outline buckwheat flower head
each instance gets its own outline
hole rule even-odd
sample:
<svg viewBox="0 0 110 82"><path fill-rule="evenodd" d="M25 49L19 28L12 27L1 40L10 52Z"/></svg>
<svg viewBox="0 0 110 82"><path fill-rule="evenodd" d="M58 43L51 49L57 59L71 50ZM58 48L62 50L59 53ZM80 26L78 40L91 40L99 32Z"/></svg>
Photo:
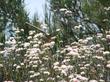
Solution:
<svg viewBox="0 0 110 82"><path fill-rule="evenodd" d="M85 39L90 40L94 39L92 38L94 37L88 37Z"/></svg>
<svg viewBox="0 0 110 82"><path fill-rule="evenodd" d="M30 74L34 74L36 72L34 71L29 71Z"/></svg>
<svg viewBox="0 0 110 82"><path fill-rule="evenodd" d="M31 80L27 81L30 82L34 82Z"/></svg>
<svg viewBox="0 0 110 82"><path fill-rule="evenodd" d="M71 82L79 82L81 81L76 78L74 78L69 81Z"/></svg>
<svg viewBox="0 0 110 82"><path fill-rule="evenodd" d="M109 60L106 62L110 64L110 60Z"/></svg>
<svg viewBox="0 0 110 82"><path fill-rule="evenodd" d="M77 78L81 80L82 81L88 81L88 78L82 76L77 74L76 77Z"/></svg>
<svg viewBox="0 0 110 82"><path fill-rule="evenodd" d="M39 44L34 44L33 47L35 48L39 47Z"/></svg>
<svg viewBox="0 0 110 82"><path fill-rule="evenodd" d="M103 56L94 56L92 57L100 60L105 60Z"/></svg>
<svg viewBox="0 0 110 82"><path fill-rule="evenodd" d="M31 48L30 50L30 54L34 54L32 55L39 53L40 53L41 50L38 48Z"/></svg>
<svg viewBox="0 0 110 82"><path fill-rule="evenodd" d="M80 29L82 26L83 25L79 25L74 27L76 29Z"/></svg>
<svg viewBox="0 0 110 82"><path fill-rule="evenodd" d="M88 69L85 67L80 67L81 71L82 70Z"/></svg>
<svg viewBox="0 0 110 82"><path fill-rule="evenodd" d="M12 65L15 67L18 65L16 64Z"/></svg>
<svg viewBox="0 0 110 82"><path fill-rule="evenodd" d="M71 74L67 77L71 79L75 77L73 76L75 75Z"/></svg>
<svg viewBox="0 0 110 82"><path fill-rule="evenodd" d="M40 58L36 56L33 56L32 59L33 60L39 60ZM34 61L36 62L38 61ZM35 53L35 55L36 55L36 54Z"/></svg>
<svg viewBox="0 0 110 82"><path fill-rule="evenodd" d="M48 77L47 80L48 81L52 81L52 82L56 79L52 77Z"/></svg>
<svg viewBox="0 0 110 82"><path fill-rule="evenodd" d="M81 45L82 43L83 45L84 41L83 39L79 39L78 41Z"/></svg>
<svg viewBox="0 0 110 82"><path fill-rule="evenodd" d="M56 38L56 36L51 37L52 40L55 40Z"/></svg>
<svg viewBox="0 0 110 82"><path fill-rule="evenodd" d="M83 39L83 44L88 44L89 41L86 39L84 41Z"/></svg>
<svg viewBox="0 0 110 82"><path fill-rule="evenodd" d="M28 77L33 78L34 78L34 75L31 75Z"/></svg>
<svg viewBox="0 0 110 82"><path fill-rule="evenodd" d="M102 38L103 34L101 33L97 33L97 37L100 38Z"/></svg>
<svg viewBox="0 0 110 82"><path fill-rule="evenodd" d="M22 67L18 65L17 64L16 69L20 69Z"/></svg>
<svg viewBox="0 0 110 82"><path fill-rule="evenodd" d="M59 66L59 70L62 72L60 73L66 76L67 76L68 72L71 68L70 66L63 65L62 64L60 68Z"/></svg>
<svg viewBox="0 0 110 82"><path fill-rule="evenodd" d="M61 8L60 11L63 12L68 10L65 8Z"/></svg>
<svg viewBox="0 0 110 82"><path fill-rule="evenodd" d="M61 65L61 69L67 69L67 66L65 65Z"/></svg>
<svg viewBox="0 0 110 82"><path fill-rule="evenodd" d="M109 20L106 18L101 21L105 22L108 22ZM106 31L106 33L109 33L109 31Z"/></svg>
<svg viewBox="0 0 110 82"><path fill-rule="evenodd" d="M70 51L71 52L67 53L67 56L79 56L79 53L78 52Z"/></svg>
<svg viewBox="0 0 110 82"><path fill-rule="evenodd" d="M100 79L99 82L106 82L104 80Z"/></svg>
<svg viewBox="0 0 110 82"><path fill-rule="evenodd" d="M84 75L85 75L85 72L83 71L79 74Z"/></svg>
<svg viewBox="0 0 110 82"><path fill-rule="evenodd" d="M32 65L33 69L34 68L38 67L38 65Z"/></svg>
<svg viewBox="0 0 110 82"><path fill-rule="evenodd" d="M59 30L61 29L56 29L57 32L61 31Z"/></svg>
<svg viewBox="0 0 110 82"><path fill-rule="evenodd" d="M18 48L17 47L16 52L18 52L22 50L24 49L22 48Z"/></svg>
<svg viewBox="0 0 110 82"><path fill-rule="evenodd" d="M23 32L24 30L25 29L21 29L19 30Z"/></svg>
<svg viewBox="0 0 110 82"><path fill-rule="evenodd" d="M46 61L50 60L49 59L49 57L43 57L42 59Z"/></svg>
<svg viewBox="0 0 110 82"><path fill-rule="evenodd" d="M35 36L40 37L44 37L43 33L39 33Z"/></svg>
<svg viewBox="0 0 110 82"><path fill-rule="evenodd" d="M65 75L66 76L67 76L67 72L65 70L61 70L61 74Z"/></svg>
<svg viewBox="0 0 110 82"><path fill-rule="evenodd" d="M42 67L40 70L41 72L46 70L47 69Z"/></svg>
<svg viewBox="0 0 110 82"><path fill-rule="evenodd" d="M33 61L33 64L38 65L38 61Z"/></svg>
<svg viewBox="0 0 110 82"><path fill-rule="evenodd" d="M91 80L88 82L99 82L96 80Z"/></svg>
<svg viewBox="0 0 110 82"><path fill-rule="evenodd" d="M73 15L72 14L72 11L68 10L64 12L66 13L65 14L69 16Z"/></svg>
<svg viewBox="0 0 110 82"><path fill-rule="evenodd" d="M66 49L63 49L59 52L62 54L66 53Z"/></svg>
<svg viewBox="0 0 110 82"><path fill-rule="evenodd" d="M105 10L108 11L110 10L110 7L104 7Z"/></svg>
<svg viewBox="0 0 110 82"><path fill-rule="evenodd" d="M15 41L14 37L9 37L11 38L7 41L5 41L5 44L10 45L12 45L16 44L16 39Z"/></svg>
<svg viewBox="0 0 110 82"><path fill-rule="evenodd" d="M6 52L4 51L0 51L0 54L4 54Z"/></svg>
<svg viewBox="0 0 110 82"><path fill-rule="evenodd" d="M55 65L54 64L53 69L55 69L55 71L58 71L59 70L59 66Z"/></svg>
<svg viewBox="0 0 110 82"><path fill-rule="evenodd" d="M72 70L73 68L73 66L71 65L69 65L67 66L68 70Z"/></svg>
<svg viewBox="0 0 110 82"><path fill-rule="evenodd" d="M29 31L29 35L33 35L35 32L36 31Z"/></svg>
<svg viewBox="0 0 110 82"><path fill-rule="evenodd" d="M0 46L3 46L4 44L0 42Z"/></svg>
<svg viewBox="0 0 110 82"><path fill-rule="evenodd" d="M107 39L110 40L107 38L101 38L102 41L107 41Z"/></svg>
<svg viewBox="0 0 110 82"><path fill-rule="evenodd" d="M3 64L0 64L0 68L3 67Z"/></svg>
<svg viewBox="0 0 110 82"><path fill-rule="evenodd" d="M109 39L110 39L110 35L106 35L106 38Z"/></svg>
<svg viewBox="0 0 110 82"><path fill-rule="evenodd" d="M110 53L109 51L105 51L104 50L103 55L109 55Z"/></svg>
<svg viewBox="0 0 110 82"><path fill-rule="evenodd" d="M15 82L13 81L2 81L5 82Z"/></svg>
<svg viewBox="0 0 110 82"><path fill-rule="evenodd" d="M50 43L50 47L53 47L55 44L55 42L53 41L51 42Z"/></svg>
<svg viewBox="0 0 110 82"><path fill-rule="evenodd" d="M83 66L88 67L90 66L90 64L86 64Z"/></svg>
<svg viewBox="0 0 110 82"><path fill-rule="evenodd" d="M52 65L56 66L59 65L59 62L56 62Z"/></svg>
<svg viewBox="0 0 110 82"><path fill-rule="evenodd" d="M101 67L101 64L97 64L97 67Z"/></svg>
<svg viewBox="0 0 110 82"><path fill-rule="evenodd" d="M47 24L41 24L41 28L45 31L45 29L49 28L48 27Z"/></svg>
<svg viewBox="0 0 110 82"><path fill-rule="evenodd" d="M66 50L71 51L73 50L72 47L68 46L66 49Z"/></svg>
<svg viewBox="0 0 110 82"><path fill-rule="evenodd" d="M53 41L49 43L45 43L43 46L44 48L48 47L52 48L55 44L55 42Z"/></svg>
<svg viewBox="0 0 110 82"><path fill-rule="evenodd" d="M28 40L32 39L32 36L28 36L27 39L30 39Z"/></svg>
<svg viewBox="0 0 110 82"><path fill-rule="evenodd" d="M70 59L68 58L67 60L67 58L63 60L62 63L62 64L66 64L67 65L69 63Z"/></svg>
<svg viewBox="0 0 110 82"><path fill-rule="evenodd" d="M107 64L106 67L109 68L110 68L110 64Z"/></svg>
<svg viewBox="0 0 110 82"><path fill-rule="evenodd" d="M40 82L44 82L44 78L43 80L41 77Z"/></svg>
<svg viewBox="0 0 110 82"><path fill-rule="evenodd" d="M24 42L24 47L26 48L30 46L30 43L26 42L25 44Z"/></svg>
<svg viewBox="0 0 110 82"><path fill-rule="evenodd" d="M96 44L95 47L97 49L101 48L101 45L100 44Z"/></svg>
<svg viewBox="0 0 110 82"><path fill-rule="evenodd" d="M43 47L45 48L50 46L50 43L47 43L43 44Z"/></svg>
<svg viewBox="0 0 110 82"><path fill-rule="evenodd" d="M41 43L42 45L42 41L38 41L39 46Z"/></svg>
<svg viewBox="0 0 110 82"><path fill-rule="evenodd" d="M20 30L16 30L15 33L20 33Z"/></svg>
<svg viewBox="0 0 110 82"><path fill-rule="evenodd" d="M21 63L21 66L24 66L24 63Z"/></svg>
<svg viewBox="0 0 110 82"><path fill-rule="evenodd" d="M40 73L38 72L36 73L35 74L34 72L33 77L36 77L40 75Z"/></svg>
<svg viewBox="0 0 110 82"><path fill-rule="evenodd" d="M46 71L42 72L47 75L50 75L50 72Z"/></svg>

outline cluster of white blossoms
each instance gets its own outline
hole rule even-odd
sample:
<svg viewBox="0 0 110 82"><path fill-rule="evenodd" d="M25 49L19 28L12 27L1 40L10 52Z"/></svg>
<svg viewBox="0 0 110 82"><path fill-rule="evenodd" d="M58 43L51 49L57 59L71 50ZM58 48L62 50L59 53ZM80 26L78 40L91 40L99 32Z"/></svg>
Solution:
<svg viewBox="0 0 110 82"><path fill-rule="evenodd" d="M104 7L105 10L108 11L110 10L110 6L108 7Z"/></svg>
<svg viewBox="0 0 110 82"><path fill-rule="evenodd" d="M104 73L105 68L104 67L106 60L105 56L108 55L109 55L109 51L104 51L104 49L102 45L100 44L93 44L93 39L92 37L88 37L84 39L80 39L78 42L74 42L69 45L67 45L63 48L61 49L59 53L60 53L59 56L54 56L54 54L51 54L50 48L52 48L55 43L53 41L49 43L46 43L42 44L43 48L42 50L41 48L41 54L38 56L41 56L40 59L42 61L42 65L40 69L42 69L48 72L48 75L51 75L51 71L48 70L52 70L54 74L51 80L56 80L57 78L57 82L60 81L71 81L69 82L75 81L84 82L88 82L90 78L95 80L91 80L89 81L94 81L99 78L99 81L104 82L103 78L105 71ZM109 61L108 64L105 66L109 68ZM50 67L48 67L49 65L47 64L50 64ZM41 75L42 77L42 73L41 71ZM74 76L71 78L69 77ZM52 47L49 46L53 45L52 46ZM80 78L78 77L79 75L80 77ZM42 67L45 66L44 68ZM42 53L42 57L41 55ZM55 60L56 59L58 60ZM100 68L102 69L99 69ZM48 80L48 77L47 78Z"/></svg>
<svg viewBox="0 0 110 82"><path fill-rule="evenodd" d="M6 57L9 56L9 60L7 57L6 59L5 66L4 64L0 64L1 69L2 68L7 65L10 66L10 69L6 68L8 69L5 68L5 72L7 73L11 71L11 73L9 73L14 75L9 75L17 79L21 82L22 79L24 79L24 82L69 82L105 82L105 77L109 78L110 63L110 56L109 58L110 53L109 48L110 36L108 31L106 35L99 33L97 35L89 37L87 37L83 39L79 39L78 42L73 42L57 49L55 51L55 47L57 43L55 39L57 39L57 37L56 36L49 38L51 40L47 40L48 38L42 33L37 33L34 31L30 31L29 34L28 38L27 36L27 41L23 41L19 40L21 37L17 38L19 37L13 38L11 37L9 41L6 41L7 46L6 47L6 53L5 51ZM24 30L20 31L17 31L18 34ZM80 26L76 27L74 28L79 28ZM16 75L16 77L12 76L15 75ZM104 75L106 74L107 76ZM18 78L21 78L21 80L20 79Z"/></svg>
<svg viewBox="0 0 110 82"><path fill-rule="evenodd" d="M72 11L65 8L62 8L58 11L62 12L67 16L72 16L73 12Z"/></svg>

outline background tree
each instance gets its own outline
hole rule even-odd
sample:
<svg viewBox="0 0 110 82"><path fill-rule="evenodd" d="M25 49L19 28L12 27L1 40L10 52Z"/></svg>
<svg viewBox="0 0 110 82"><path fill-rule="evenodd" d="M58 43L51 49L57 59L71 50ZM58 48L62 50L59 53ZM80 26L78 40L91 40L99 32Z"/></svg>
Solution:
<svg viewBox="0 0 110 82"><path fill-rule="evenodd" d="M50 0L50 7L52 18L51 18L53 22L52 23L53 27L51 28L54 29L55 32L55 28L62 30L60 32L62 36L62 41L63 39L64 43L68 43L74 41L79 41L77 40L85 37L85 36L89 34L90 35L91 35L95 34L97 30L100 30L97 28L98 27L94 25L94 23L88 20L87 21L87 17L84 13L82 9L83 9L83 7L84 1L80 0L68 0L70 1L65 0L59 1L60 0L53 1L55 0Z"/></svg>
<svg viewBox="0 0 110 82"><path fill-rule="evenodd" d="M84 4L83 9L84 13L86 13L86 14L92 22L96 23L98 26L98 27L101 31L101 32L105 33L106 30L109 30L110 27L109 26L110 23L109 22L110 14L109 16L110 12L109 8L110 2L110 1L106 0L107 1L101 0L92 0L94 1L90 0L84 0Z"/></svg>
<svg viewBox="0 0 110 82"><path fill-rule="evenodd" d="M10 0L4 1L5 0L1 1L0 2L0 8L1 22L1 29L2 33L1 31L2 35L3 35L3 31L6 31L6 29L11 30L9 31L11 34L12 30L10 29L14 29L12 27L21 29L21 28L25 30L23 36L29 35L28 34L29 29L25 24L25 22L29 22L28 14L27 13L24 9L24 3L23 5L24 1L25 0L12 0L14 1Z"/></svg>
<svg viewBox="0 0 110 82"><path fill-rule="evenodd" d="M7 46L7 41L11 38L9 37L14 37L15 35L15 29L23 30L25 30L21 32L17 35L21 36L21 39L18 40L26 41L26 37L30 34L28 34L29 30L29 26L24 23L29 22L28 14L27 13L24 8L24 0L1 0L0 3L0 42L4 44L0 45L0 48L2 48L1 51L5 50L4 49L5 46L5 49L11 48L12 45L9 46L8 44ZM7 50L6 51L6 52L1 55L0 56L0 63L4 65L3 69L0 72L0 78L1 76L3 81L3 79L10 80L13 78L11 75L13 72L10 72L10 70L13 70L12 61L15 54L13 54L13 57L11 52L10 55L5 54L9 51ZM8 55L7 56L5 59L4 55ZM24 50L21 55L22 55L23 58L23 56ZM11 40L13 40L12 38ZM20 63L20 60L19 61Z"/></svg>

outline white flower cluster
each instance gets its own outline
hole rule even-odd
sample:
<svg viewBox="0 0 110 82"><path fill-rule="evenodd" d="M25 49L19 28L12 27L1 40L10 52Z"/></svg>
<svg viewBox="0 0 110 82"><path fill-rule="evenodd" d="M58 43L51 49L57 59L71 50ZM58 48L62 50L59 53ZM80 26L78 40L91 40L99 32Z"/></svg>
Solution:
<svg viewBox="0 0 110 82"><path fill-rule="evenodd" d="M104 81L105 76L104 76L106 71L107 72L110 70L110 59L109 54L110 56L109 46L108 41L109 43L109 33L106 34L106 36L103 36L103 34L98 34L94 36L88 37L81 39L78 40L78 42L73 42L60 48L56 49L56 46L57 42L55 41L57 38L56 36L49 38L51 40L46 40L49 39L44 37L46 36L42 33L37 33L34 31L30 31L29 34L28 38L27 36L27 41L23 41L19 40L21 38L16 38L16 41L15 39L11 37L9 41L6 42L7 46L6 47L6 52L5 52L8 56L5 61L5 64L0 64L0 68L2 68L7 65L10 69L11 70L6 69L5 70L6 72L10 72L11 71L10 76L15 77L12 75L14 75L18 76L14 78L19 78L26 79L23 81L34 82L106 82ZM18 32L17 32L18 34L20 33ZM96 40L93 39L96 38ZM108 74L109 77L109 73L106 74ZM22 82L21 79L20 82ZM79 25L78 28L80 27Z"/></svg>
<svg viewBox="0 0 110 82"><path fill-rule="evenodd" d="M58 11L62 12L67 16L72 16L73 12L72 14L72 11L65 8L62 8Z"/></svg>
<svg viewBox="0 0 110 82"><path fill-rule="evenodd" d="M108 11L110 10L110 7L104 7L105 10Z"/></svg>

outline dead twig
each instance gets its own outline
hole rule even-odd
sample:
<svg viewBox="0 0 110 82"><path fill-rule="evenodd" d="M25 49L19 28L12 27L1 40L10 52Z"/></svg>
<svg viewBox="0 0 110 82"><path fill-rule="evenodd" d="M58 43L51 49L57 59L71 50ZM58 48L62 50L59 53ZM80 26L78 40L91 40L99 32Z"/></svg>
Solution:
<svg viewBox="0 0 110 82"><path fill-rule="evenodd" d="M45 35L48 36L49 34L43 31L39 28L35 26L30 23L26 22L26 24L37 29L37 30L41 32Z"/></svg>

